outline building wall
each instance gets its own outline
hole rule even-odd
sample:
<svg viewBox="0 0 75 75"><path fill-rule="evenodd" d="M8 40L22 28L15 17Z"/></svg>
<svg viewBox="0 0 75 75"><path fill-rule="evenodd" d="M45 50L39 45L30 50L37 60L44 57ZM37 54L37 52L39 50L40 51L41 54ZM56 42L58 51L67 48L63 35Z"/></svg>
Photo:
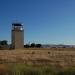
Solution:
<svg viewBox="0 0 75 75"><path fill-rule="evenodd" d="M25 48L24 47L24 30L12 30L12 48L17 49Z"/></svg>

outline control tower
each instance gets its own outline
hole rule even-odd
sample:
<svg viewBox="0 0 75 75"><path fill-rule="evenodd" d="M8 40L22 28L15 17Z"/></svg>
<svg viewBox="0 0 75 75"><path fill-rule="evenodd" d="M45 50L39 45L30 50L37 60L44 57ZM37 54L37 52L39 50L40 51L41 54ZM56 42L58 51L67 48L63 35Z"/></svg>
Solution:
<svg viewBox="0 0 75 75"><path fill-rule="evenodd" d="M23 25L20 23L12 23L12 48L15 49L20 49L24 48L24 32Z"/></svg>

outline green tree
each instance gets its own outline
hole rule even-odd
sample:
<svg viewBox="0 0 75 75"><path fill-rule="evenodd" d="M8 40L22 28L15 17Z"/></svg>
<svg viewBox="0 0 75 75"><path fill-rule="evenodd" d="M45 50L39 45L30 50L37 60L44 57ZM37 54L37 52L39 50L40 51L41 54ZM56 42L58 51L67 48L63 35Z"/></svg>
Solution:
<svg viewBox="0 0 75 75"><path fill-rule="evenodd" d="M30 47L34 48L35 46L36 48L36 44L34 43L32 43Z"/></svg>
<svg viewBox="0 0 75 75"><path fill-rule="evenodd" d="M30 47L27 43L25 46L24 44L24 48L29 48Z"/></svg>
<svg viewBox="0 0 75 75"><path fill-rule="evenodd" d="M0 44L3 45L8 45L7 40L2 40L4 41L0 41Z"/></svg>
<svg viewBox="0 0 75 75"><path fill-rule="evenodd" d="M36 44L36 47L39 48L43 45L40 44Z"/></svg>
<svg viewBox="0 0 75 75"><path fill-rule="evenodd" d="M0 40L0 44L1 46L1 42Z"/></svg>

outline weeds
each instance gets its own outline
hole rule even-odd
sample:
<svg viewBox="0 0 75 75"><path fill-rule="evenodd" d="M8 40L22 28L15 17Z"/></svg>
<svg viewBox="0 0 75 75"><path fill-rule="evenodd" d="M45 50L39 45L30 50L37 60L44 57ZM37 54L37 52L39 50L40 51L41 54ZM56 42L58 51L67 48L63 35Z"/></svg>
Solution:
<svg viewBox="0 0 75 75"><path fill-rule="evenodd" d="M9 64L0 64L0 75L75 75L75 67L73 68L74 67L65 69L61 68L63 69L53 67L49 65L38 65L36 66L32 65L28 65L19 63L11 64L13 63ZM39 67L38 68L38 66L39 66Z"/></svg>

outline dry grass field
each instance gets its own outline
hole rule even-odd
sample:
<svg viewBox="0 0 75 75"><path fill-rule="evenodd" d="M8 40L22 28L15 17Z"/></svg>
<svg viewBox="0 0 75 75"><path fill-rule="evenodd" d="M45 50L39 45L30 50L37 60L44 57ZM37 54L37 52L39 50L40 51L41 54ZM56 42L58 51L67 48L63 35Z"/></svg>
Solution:
<svg viewBox="0 0 75 75"><path fill-rule="evenodd" d="M75 48L45 48L47 49L43 48L27 48L25 49L9 50L0 50L0 75L75 75Z"/></svg>
<svg viewBox="0 0 75 75"><path fill-rule="evenodd" d="M0 63L18 63L33 64L48 64L52 65L57 66L59 65L60 67L69 66L75 66L75 48L46 48L48 49L42 48L27 48L25 49L11 50L0 50Z"/></svg>

